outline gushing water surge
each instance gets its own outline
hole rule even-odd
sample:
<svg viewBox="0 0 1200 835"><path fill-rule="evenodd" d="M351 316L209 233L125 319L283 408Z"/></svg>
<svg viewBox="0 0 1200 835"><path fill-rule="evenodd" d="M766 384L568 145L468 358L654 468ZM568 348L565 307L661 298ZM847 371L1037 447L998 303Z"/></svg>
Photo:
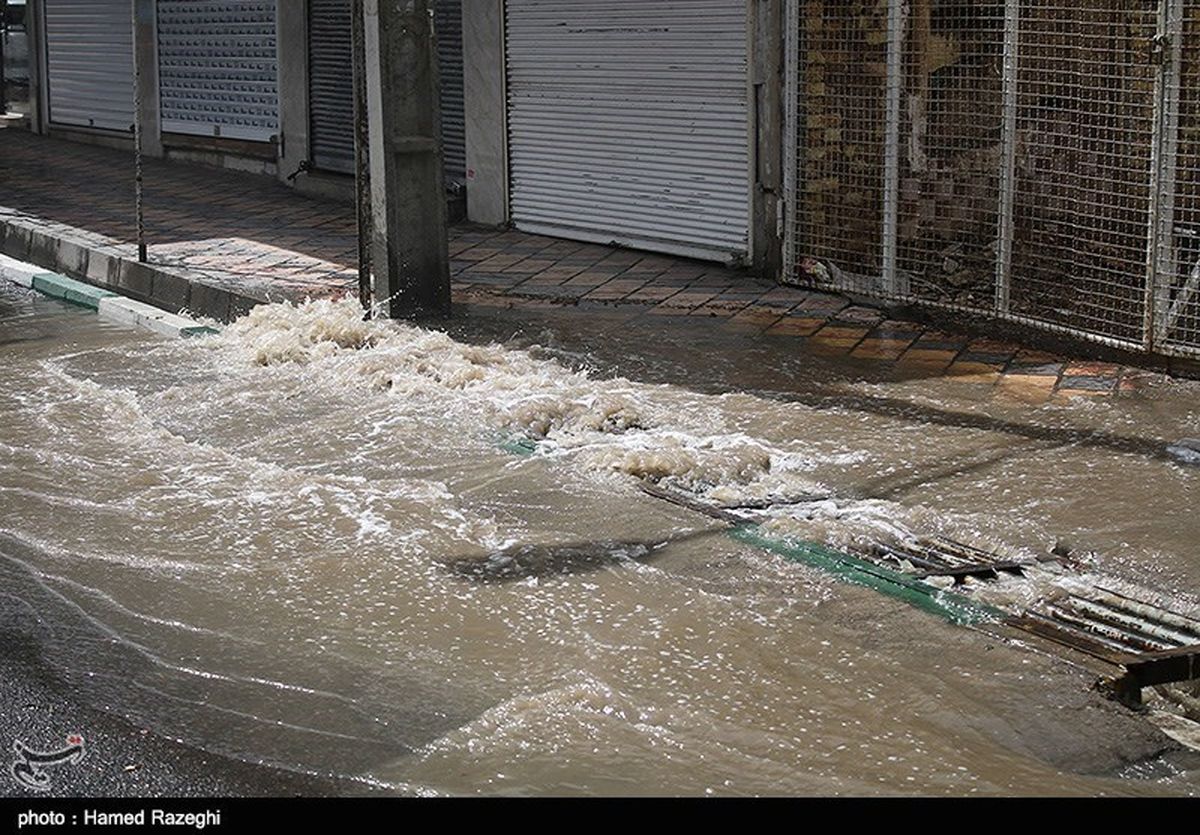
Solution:
<svg viewBox="0 0 1200 835"><path fill-rule="evenodd" d="M983 408L927 386L859 382L817 404L703 377L706 352L721 352L721 375L737 371L736 347L691 334L611 339L598 324L552 319L537 340L517 335L504 313L474 316L457 327L472 337L363 318L353 301L261 306L212 337L172 343L100 322L8 290L0 300L0 405L0 626L36 641L45 657L91 702L218 754L336 775L406 793L886 794L890 793L1189 793L1199 784L1185 762L1159 758L1165 744L1152 727L1088 690L1089 678L1065 661L987 639L727 536L723 524L639 492L644 479L722 507L767 507L764 526L777 535L840 544L932 533L1001 544L1014 554L1042 552L1059 535L1081 536L1096 554L1140 554L1121 567L1181 590L1198 574L1179 544L1199 531L1184 507L1192 472L1073 442L1059 450L1053 490L1042 467L1047 443L863 410L856 399L886 392L941 411ZM1099 520L1083 487L1118 472L1155 485L1169 532L1141 523L1142 496L1102 485L1112 511ZM782 391L811 392L829 380L783 356L758 353L743 372ZM1132 426L1139 419L1116 406L1040 412L1045 427ZM1158 403L1154 418L1166 433L1192 416L1185 408ZM514 440L535 451L515 456Z"/></svg>

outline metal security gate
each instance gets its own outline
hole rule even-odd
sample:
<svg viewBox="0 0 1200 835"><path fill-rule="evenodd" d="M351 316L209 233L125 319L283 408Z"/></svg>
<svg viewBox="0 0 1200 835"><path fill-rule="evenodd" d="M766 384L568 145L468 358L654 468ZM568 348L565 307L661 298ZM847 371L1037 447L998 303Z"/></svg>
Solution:
<svg viewBox="0 0 1200 835"><path fill-rule="evenodd" d="M77 126L129 132L134 120L134 84L132 16L130 0L44 0L44 21L48 83L49 122L53 125Z"/></svg>
<svg viewBox="0 0 1200 835"><path fill-rule="evenodd" d="M1200 122L1200 0L904 0L871 4L816 0L788 0L787 68L789 214L785 241L787 278L798 283L987 314L1126 348L1167 353L1200 353L1200 197L1194 173L1200 173Z"/></svg>
<svg viewBox="0 0 1200 835"><path fill-rule="evenodd" d="M308 0L309 159L315 167L329 171L353 173L355 163L353 86L350 0Z"/></svg>
<svg viewBox="0 0 1200 835"><path fill-rule="evenodd" d="M440 93L441 126L446 181L448 186L463 186L466 181L465 124L462 37L462 0L437 0L435 7L435 22L439 65Z"/></svg>
<svg viewBox="0 0 1200 835"><path fill-rule="evenodd" d="M745 0L508 0L506 7L511 215L517 228L577 239L609 242L723 261L740 261L748 251L749 153L747 90L747 10Z"/></svg>
<svg viewBox="0 0 1200 835"><path fill-rule="evenodd" d="M162 131L270 142L278 133L276 30L276 8L274 0L159 0L157 7L157 42Z"/></svg>
<svg viewBox="0 0 1200 835"><path fill-rule="evenodd" d="M318 169L351 174L354 169L354 124L350 0L308 0L308 38L310 160ZM449 187L465 184L465 150L461 0L436 0L435 19L441 89L442 132L446 182Z"/></svg>

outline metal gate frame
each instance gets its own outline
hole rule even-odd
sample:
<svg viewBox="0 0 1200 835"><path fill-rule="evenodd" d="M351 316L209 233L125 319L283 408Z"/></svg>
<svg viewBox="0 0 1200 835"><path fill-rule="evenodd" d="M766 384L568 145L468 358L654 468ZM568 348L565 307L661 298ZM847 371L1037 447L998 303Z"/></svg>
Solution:
<svg viewBox="0 0 1200 835"><path fill-rule="evenodd" d="M1180 356L1200 356L1200 336L1191 345L1171 338L1171 332L1184 307L1190 305L1188 316L1200 317L1200 262L1181 287L1170 286L1177 231L1174 227L1180 118L1181 61L1185 13L1191 0L1159 0L1157 32L1145 49L1154 66L1153 133L1148 181L1149 223L1146 233L1143 320L1140 340L1126 339L1013 311L1012 305L1014 222L1014 199L1017 187L1018 77L1022 31L1021 0L1003 0L1003 37L1001 73L1002 131L1000 146L997 245L995 259L994 295L990 305L968 305L917 297L897 264L900 209L900 157L905 38L912 4L909 0L889 0L887 8L887 66L883 160L883 222L879 233L882 256L880 274L871 276L830 273L800 275L801 243L798 225L803 183L800 97L804 86L801 13L805 0L785 0L785 149L784 172L786 231L784 235L784 281L949 310L966 311L1129 350Z"/></svg>

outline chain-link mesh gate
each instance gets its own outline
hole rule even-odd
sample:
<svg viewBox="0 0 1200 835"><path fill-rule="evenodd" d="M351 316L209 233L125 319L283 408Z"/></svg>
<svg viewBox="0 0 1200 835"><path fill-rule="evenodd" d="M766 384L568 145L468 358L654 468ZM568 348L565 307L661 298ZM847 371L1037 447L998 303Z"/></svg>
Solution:
<svg viewBox="0 0 1200 835"><path fill-rule="evenodd" d="M792 211L786 244L788 280L825 288L986 313L1125 347L1200 353L1200 57L1186 47L1200 42L1200 0L792 0L789 7L789 125L796 153L789 172Z"/></svg>
<svg viewBox="0 0 1200 835"><path fill-rule="evenodd" d="M789 46L790 60L802 55L797 94L787 97L792 110L789 124L797 144L799 176L794 179L793 235L805 245L792 262L804 279L814 283L868 293L881 291L885 181L885 139L888 69L888 10L885 4L870 2L812 2L804 0L798 28L789 33L798 40Z"/></svg>

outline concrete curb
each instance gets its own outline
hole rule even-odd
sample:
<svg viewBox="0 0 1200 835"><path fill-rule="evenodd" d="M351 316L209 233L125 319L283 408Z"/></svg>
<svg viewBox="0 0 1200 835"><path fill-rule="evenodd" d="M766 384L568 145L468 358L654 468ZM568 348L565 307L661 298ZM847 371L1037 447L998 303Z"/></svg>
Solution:
<svg viewBox="0 0 1200 835"><path fill-rule="evenodd" d="M27 265L14 266L7 260L0 264L0 276L29 287L36 274L52 273L151 305L173 314L182 311L221 322L229 322L268 300L265 288L260 297L217 286L210 279L193 271L163 264L138 262L134 246L116 243L102 235L25 214L0 206L0 255L37 265L43 268L31 273ZM76 288L81 300L87 294Z"/></svg>
<svg viewBox="0 0 1200 835"><path fill-rule="evenodd" d="M168 337L189 337L216 333L215 329L200 324L191 318L169 313L148 304L110 294L99 300L98 311L102 317L126 324L142 327Z"/></svg>
<svg viewBox="0 0 1200 835"><path fill-rule="evenodd" d="M42 273L32 276L31 288L45 295L94 310L98 310L100 302L103 298L117 295L110 291L101 289L54 273Z"/></svg>
<svg viewBox="0 0 1200 835"><path fill-rule="evenodd" d="M68 277L43 271L37 267L0 255L0 280L7 280L50 297L91 309L107 319L149 330L164 336L177 338L213 334L217 331L186 316L170 313L159 308Z"/></svg>
<svg viewBox="0 0 1200 835"><path fill-rule="evenodd" d="M43 274L43 270L34 266L0 254L0 278L32 290L32 281L35 275Z"/></svg>

